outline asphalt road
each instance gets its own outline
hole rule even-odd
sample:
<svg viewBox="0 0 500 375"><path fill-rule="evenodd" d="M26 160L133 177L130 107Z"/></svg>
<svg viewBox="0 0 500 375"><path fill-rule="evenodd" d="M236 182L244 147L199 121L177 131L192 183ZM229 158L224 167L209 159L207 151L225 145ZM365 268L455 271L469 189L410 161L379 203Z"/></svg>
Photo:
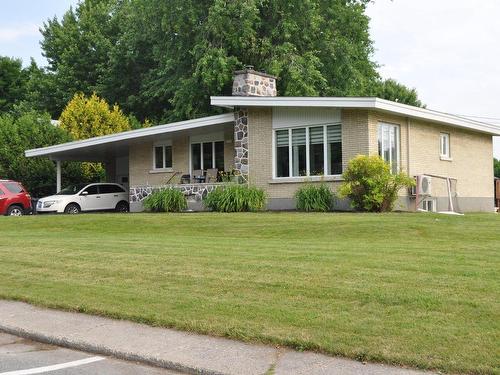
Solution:
<svg viewBox="0 0 500 375"><path fill-rule="evenodd" d="M16 336L0 333L0 375L22 375L39 374L70 375L130 375L134 374L155 375L179 375L179 373L171 371L147 366L139 364L72 350L55 346L30 341Z"/></svg>

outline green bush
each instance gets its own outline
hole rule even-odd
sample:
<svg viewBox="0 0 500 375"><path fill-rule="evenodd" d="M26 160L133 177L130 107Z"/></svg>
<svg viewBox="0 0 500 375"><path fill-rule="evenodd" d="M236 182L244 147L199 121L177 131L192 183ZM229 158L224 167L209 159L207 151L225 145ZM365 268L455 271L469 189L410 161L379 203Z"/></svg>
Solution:
<svg viewBox="0 0 500 375"><path fill-rule="evenodd" d="M206 207L213 211L224 212L253 212L261 210L264 208L266 201L266 193L261 189L241 184L230 184L218 187L206 196L203 202Z"/></svg>
<svg viewBox="0 0 500 375"><path fill-rule="evenodd" d="M344 182L339 191L339 196L349 198L353 207L358 210L362 211L377 212L384 212L391 211L398 196L399 189L408 188L415 184L414 180L406 174L402 172L392 175L390 167L383 159L378 156L369 156L359 155L350 161L346 170L343 174Z"/></svg>
<svg viewBox="0 0 500 375"><path fill-rule="evenodd" d="M334 199L334 195L330 189L324 184L318 185L311 185L309 184L297 190L295 194L296 206L297 210L301 211L312 212L310 211L319 212L323 212L330 211L333 207Z"/></svg>
<svg viewBox="0 0 500 375"><path fill-rule="evenodd" d="M179 190L172 188L168 188L166 189L154 192L145 198L143 202L145 209L149 211L156 212L180 212L187 209L187 200L183 193Z"/></svg>

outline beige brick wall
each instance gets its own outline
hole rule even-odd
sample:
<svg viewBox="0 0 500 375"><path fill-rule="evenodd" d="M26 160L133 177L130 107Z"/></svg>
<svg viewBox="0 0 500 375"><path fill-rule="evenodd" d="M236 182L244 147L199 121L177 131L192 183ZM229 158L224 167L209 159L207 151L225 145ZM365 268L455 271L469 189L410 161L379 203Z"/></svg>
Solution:
<svg viewBox="0 0 500 375"><path fill-rule="evenodd" d="M174 172L151 173L153 166L153 141L134 144L129 147L129 182L130 186L152 185L161 185L166 183L171 177ZM177 135L172 138L172 157L173 171L178 173L171 182L180 182L180 175L189 173L189 137L186 135Z"/></svg>
<svg viewBox="0 0 500 375"><path fill-rule="evenodd" d="M493 197L493 166L492 136L458 128L401 117L374 111L369 112L369 123L370 155L378 155L378 143L377 130L379 122L387 122L399 125L401 137L401 169L411 175L426 174L432 174L452 177L458 180L457 187L458 197L480 198ZM439 138L441 131L450 134L450 147L452 161L441 160ZM433 179L433 196L447 196L445 180Z"/></svg>
<svg viewBox="0 0 500 375"><path fill-rule="evenodd" d="M453 177L458 179L457 191L460 197L493 197L492 140L491 136L436 124L422 122L380 112L359 110L342 110L343 165L346 165L349 160L359 154L378 155L378 123L382 121L399 125L401 145L400 154L400 165L403 171L413 175L426 173ZM250 108L249 113L249 154L250 182L266 190L270 198L291 198L303 182L272 183L272 108ZM439 148L439 132L448 132L450 136L452 161L440 161ZM436 196L446 196L446 184L442 181L434 180L433 189ZM338 188L340 182L327 182L334 191ZM402 190L400 195L406 195L406 191Z"/></svg>
<svg viewBox="0 0 500 375"><path fill-rule="evenodd" d="M270 108L249 108L249 164L250 172L249 177L250 183L262 188L267 191L269 198L292 198L299 187L303 186L303 182L272 182L272 109ZM369 145L368 132L368 111L347 110L342 112L342 155L344 167L350 159L359 154L367 154ZM327 181L327 183L334 192L340 187L340 182Z"/></svg>

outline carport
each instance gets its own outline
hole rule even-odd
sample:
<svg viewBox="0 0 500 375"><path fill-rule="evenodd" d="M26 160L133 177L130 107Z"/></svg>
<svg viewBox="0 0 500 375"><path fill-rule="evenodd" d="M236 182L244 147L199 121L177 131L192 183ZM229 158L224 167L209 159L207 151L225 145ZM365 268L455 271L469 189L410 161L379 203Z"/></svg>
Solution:
<svg viewBox="0 0 500 375"><path fill-rule="evenodd" d="M221 130L224 125L232 124L234 120L234 113L225 114L184 121L135 130L56 145L43 148L28 150L24 153L26 157L47 157L56 162L57 178L57 192L61 190L62 185L61 174L61 162L66 161L93 162L104 163L107 182L115 182L124 185L128 190L129 184L130 165L129 160L130 148L139 147L148 142L153 143L163 139L171 137L176 134L185 134L190 137L194 135L212 131ZM187 149L185 157L189 157ZM231 132L231 143L232 141L232 130Z"/></svg>

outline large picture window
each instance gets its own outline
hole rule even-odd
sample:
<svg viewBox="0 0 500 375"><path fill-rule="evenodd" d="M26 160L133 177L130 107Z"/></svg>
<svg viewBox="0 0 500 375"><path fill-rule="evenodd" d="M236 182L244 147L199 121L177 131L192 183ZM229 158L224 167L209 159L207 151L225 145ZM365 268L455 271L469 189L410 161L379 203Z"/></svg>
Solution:
<svg viewBox="0 0 500 375"><path fill-rule="evenodd" d="M214 142L209 142L191 143L191 162L192 170L202 170L216 168L220 171L224 171L224 141L218 141Z"/></svg>
<svg viewBox="0 0 500 375"><path fill-rule="evenodd" d="M379 123L378 132L378 147L379 155L390 165L392 173L397 173L399 170L399 155L400 145L399 126L391 124L383 123Z"/></svg>
<svg viewBox="0 0 500 375"><path fill-rule="evenodd" d="M342 155L341 124L327 125L304 127L289 129L281 129L275 131L275 177L301 177L325 175L338 175L342 173Z"/></svg>

